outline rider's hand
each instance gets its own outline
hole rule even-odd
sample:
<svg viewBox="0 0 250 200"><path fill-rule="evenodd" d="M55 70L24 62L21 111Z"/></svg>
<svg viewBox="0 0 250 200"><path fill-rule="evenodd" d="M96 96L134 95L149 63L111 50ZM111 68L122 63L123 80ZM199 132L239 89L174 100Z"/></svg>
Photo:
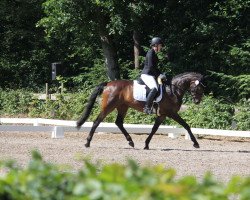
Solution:
<svg viewBox="0 0 250 200"><path fill-rule="evenodd" d="M157 77L160 79L164 81L166 80L166 75L165 74L161 74Z"/></svg>

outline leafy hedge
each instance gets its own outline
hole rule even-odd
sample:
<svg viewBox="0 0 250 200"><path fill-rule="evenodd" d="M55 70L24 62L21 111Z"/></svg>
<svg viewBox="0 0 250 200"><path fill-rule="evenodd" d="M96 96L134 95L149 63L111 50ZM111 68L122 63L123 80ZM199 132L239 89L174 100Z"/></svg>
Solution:
<svg viewBox="0 0 250 200"><path fill-rule="evenodd" d="M15 117L19 115L22 116L34 117L51 118L76 120L81 116L92 89L86 89L73 94L57 94L57 101L49 100L39 100L32 97L30 92L19 90L15 91L11 90L7 91L0 90L0 114L3 116L11 116ZM250 106L250 101L242 99L241 101L236 104L231 104L227 102L213 98L210 96L205 96L200 105L194 105L193 103L187 102L188 108L186 111L180 113L182 116L191 127L224 129L232 129L232 122L236 122L237 126L236 129L241 130L250 130L250 121L249 123L250 114L249 110ZM125 123L140 124L153 124L155 119L155 115L146 115L130 108L125 119ZM95 120L100 111L100 107L97 102L95 105L90 117L88 120L91 121ZM115 110L105 118L105 122L115 122L117 114ZM174 121L167 118L164 123L167 124L177 125Z"/></svg>
<svg viewBox="0 0 250 200"><path fill-rule="evenodd" d="M9 90L5 91L0 89L0 114L2 115L6 114L8 115L27 114L29 111L29 105L31 101L32 97L31 93L29 91L21 90Z"/></svg>
<svg viewBox="0 0 250 200"><path fill-rule="evenodd" d="M250 97L250 89L249 84L250 86L250 75L246 74L237 76L227 75L223 73L214 72L212 71L208 71L207 81L206 86L207 84L207 90L213 93L214 97L218 97L226 99L229 101L237 102L241 100L242 99L249 99Z"/></svg>
<svg viewBox="0 0 250 200"><path fill-rule="evenodd" d="M147 167L142 167L130 159L126 165L114 164L110 164L103 166L97 166L88 161L84 161L84 167L75 173L70 172L55 165L44 162L41 156L38 152L33 152L32 159L27 167L23 169L18 167L12 162L0 162L0 171L4 170L8 172L0 177L0 199L23 200L41 200L45 199L58 200L66 199L73 200L83 199L98 200L108 200L112 199L127 200L136 200L140 199L147 200L151 200L155 199L160 200L172 199L170 200L188 199L192 200L207 199L215 200L232 199L232 197L243 200L248 200L250 196L250 177L232 177L228 184L223 184L215 180L212 175L208 173L199 181L193 176L187 176L180 178L175 178L175 170L171 169L166 169L161 166Z"/></svg>
<svg viewBox="0 0 250 200"><path fill-rule="evenodd" d="M231 129L231 125L233 120L234 112L234 106L230 104L226 104L225 102L215 99L214 100L211 96L207 96L199 105L189 104L189 106L187 110L181 114L186 121L188 122L191 127L213 128L224 129Z"/></svg>
<svg viewBox="0 0 250 200"><path fill-rule="evenodd" d="M237 105L237 109L233 118L237 124L237 129L246 130L250 130L250 101L248 100L244 100L243 98Z"/></svg>

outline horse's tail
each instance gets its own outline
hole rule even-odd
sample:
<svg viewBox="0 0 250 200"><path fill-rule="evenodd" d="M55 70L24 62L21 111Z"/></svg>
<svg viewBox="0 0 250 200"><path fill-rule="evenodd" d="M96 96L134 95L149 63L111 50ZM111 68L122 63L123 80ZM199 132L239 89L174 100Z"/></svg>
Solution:
<svg viewBox="0 0 250 200"><path fill-rule="evenodd" d="M77 129L81 129L80 128L85 122L88 118L90 114L96 100L97 96L101 94L102 93L104 88L107 84L107 82L102 82L104 83L99 84L95 89L91 95L86 106L82 116L77 122L76 125L77 125Z"/></svg>

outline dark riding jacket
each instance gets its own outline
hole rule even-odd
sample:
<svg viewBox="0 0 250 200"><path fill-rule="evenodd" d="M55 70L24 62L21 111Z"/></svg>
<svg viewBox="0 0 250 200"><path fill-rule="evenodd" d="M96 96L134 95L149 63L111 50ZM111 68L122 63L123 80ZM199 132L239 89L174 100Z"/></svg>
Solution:
<svg viewBox="0 0 250 200"><path fill-rule="evenodd" d="M151 49L147 52L146 56L143 70L142 70L141 74L147 74L155 77L156 79L161 73L157 66L158 65L158 61L159 61L155 51L152 49Z"/></svg>

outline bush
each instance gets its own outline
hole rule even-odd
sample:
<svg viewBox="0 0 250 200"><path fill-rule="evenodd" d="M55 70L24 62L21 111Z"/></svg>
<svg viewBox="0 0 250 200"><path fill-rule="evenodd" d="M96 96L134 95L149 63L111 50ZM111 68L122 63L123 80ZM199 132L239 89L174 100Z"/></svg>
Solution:
<svg viewBox="0 0 250 200"><path fill-rule="evenodd" d="M235 127L239 130L250 130L250 101L245 99L242 99L236 106L237 110L233 118L236 122L237 126Z"/></svg>
<svg viewBox="0 0 250 200"><path fill-rule="evenodd" d="M191 127L208 128L226 129L230 129L231 127L232 122L234 113L234 108L232 105L224 103L225 102L215 99L214 99L210 96L206 96L208 97L204 97L202 101L199 105L189 104L188 108L185 112L181 113L182 116Z"/></svg>
<svg viewBox="0 0 250 200"><path fill-rule="evenodd" d="M32 102L32 93L28 92L30 91L20 90L9 90L5 91L1 89L0 90L0 114L2 115L7 114L11 116L16 116L17 114L21 114L23 115L28 114L29 110L30 103Z"/></svg>
<svg viewBox="0 0 250 200"><path fill-rule="evenodd" d="M44 100L34 99L31 92L20 90L15 91L11 90L7 91L0 90L0 112L2 116L16 116L18 115L23 116L47 118L52 118L70 120L76 120L80 118L90 95L93 89L85 86L85 88L75 93L67 93L57 94L57 100ZM188 104L188 110L180 113L181 115L191 127L224 129L231 129L232 123L234 120L237 124L237 130L250 130L249 117L249 101L244 100L234 105L228 103L221 100L215 99L210 96L205 96L199 105L192 104L190 99L186 104ZM156 115L147 115L133 109L129 109L124 122L134 124L154 124ZM98 97L88 121L94 121L100 112L100 99ZM105 118L104 122L115 122L117 115L116 109ZM177 123L168 118L162 123L169 125L176 125ZM237 112L233 113L235 108Z"/></svg>
<svg viewBox="0 0 250 200"><path fill-rule="evenodd" d="M0 177L0 199L36 200L45 199L80 199L103 200L108 199L133 200L142 199L146 200L155 199L159 200L164 199L178 200L179 199L230 199L233 195L238 197L243 200L247 200L249 196L250 177L240 178L242 177L233 177L229 183L225 185L216 181L210 173L206 174L200 182L193 176L186 176L179 179L175 178L175 170L171 169L166 169L161 166L147 167L141 167L131 159L126 165L114 164L110 164L102 166L97 166L88 161L84 161L84 167L75 173L60 169L60 167L44 162L41 156L38 152L33 152L32 159L26 169L21 169L12 163L2 162L0 165L0 169L7 170L6 175Z"/></svg>
<svg viewBox="0 0 250 200"><path fill-rule="evenodd" d="M72 94L57 94L56 96L57 100L43 100L33 99L33 100L30 107L29 114L30 117L43 117L47 118L68 119L76 119L81 116L84 106L88 99L89 94L88 90L84 92Z"/></svg>
<svg viewBox="0 0 250 200"><path fill-rule="evenodd" d="M250 87L249 89L250 81L250 75L242 75L236 76L228 75L211 71L208 71L209 75L207 79L207 89L208 91L213 93L214 97L220 98L222 97L231 101L236 102L241 100L242 99L249 99L250 97Z"/></svg>

